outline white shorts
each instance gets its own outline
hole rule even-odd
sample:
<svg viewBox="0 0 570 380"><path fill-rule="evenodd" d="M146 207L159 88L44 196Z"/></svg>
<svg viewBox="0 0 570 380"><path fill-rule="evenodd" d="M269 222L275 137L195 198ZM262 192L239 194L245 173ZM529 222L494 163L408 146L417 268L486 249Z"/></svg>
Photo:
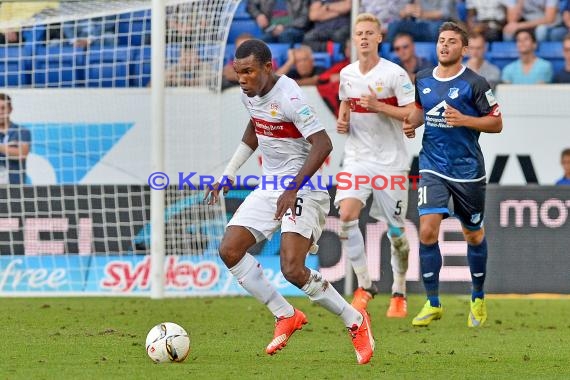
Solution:
<svg viewBox="0 0 570 380"><path fill-rule="evenodd" d="M295 232L316 243L320 237L325 224L325 219L330 209L330 198L328 193L315 191L299 192L296 206L289 216L283 216L282 221L274 220L274 216L276 211L277 201L282 192L257 189L248 195L227 225L243 226L252 232L258 242L270 237L281 226L281 232Z"/></svg>
<svg viewBox="0 0 570 380"><path fill-rule="evenodd" d="M339 209L341 200L352 198L360 200L364 208L371 193L373 197L373 202L370 211L370 216L378 220L382 220L392 226L400 227L404 227L408 204L408 171L404 170L397 171L389 171L379 168L379 165L369 162L357 161L345 161L345 165L342 171L343 175L336 178L344 178L338 185L334 205ZM362 183L356 184L356 176L362 176L362 182L367 178L368 183Z"/></svg>

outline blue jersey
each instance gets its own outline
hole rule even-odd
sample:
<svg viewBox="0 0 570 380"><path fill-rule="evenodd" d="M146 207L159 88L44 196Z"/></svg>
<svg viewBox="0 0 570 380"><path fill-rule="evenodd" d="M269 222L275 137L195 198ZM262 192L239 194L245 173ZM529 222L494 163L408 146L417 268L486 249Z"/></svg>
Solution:
<svg viewBox="0 0 570 380"><path fill-rule="evenodd" d="M416 77L416 106L424 110L425 127L419 161L420 172L429 172L444 178L463 182L478 181L485 178L485 168L483 155L478 141L480 132L466 127L453 127L446 123L443 113L448 104L463 114L478 117L489 115L499 116L500 112L491 88L486 80L468 68L464 67L456 76L449 78L438 78L434 76L435 69L428 69L420 71Z"/></svg>

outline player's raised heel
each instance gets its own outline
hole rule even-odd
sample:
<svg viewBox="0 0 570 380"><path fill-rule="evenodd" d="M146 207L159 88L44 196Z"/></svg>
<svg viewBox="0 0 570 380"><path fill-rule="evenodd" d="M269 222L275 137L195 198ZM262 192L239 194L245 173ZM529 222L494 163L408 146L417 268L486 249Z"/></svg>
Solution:
<svg viewBox="0 0 570 380"><path fill-rule="evenodd" d="M442 306L434 307L430 305L429 299L421 310L412 321L412 325L420 327L428 326L433 320L440 320L443 314L443 310Z"/></svg>
<svg viewBox="0 0 570 380"><path fill-rule="evenodd" d="M282 317L276 318L274 337L273 339L266 348L266 354L273 355L286 346L287 343L292 334L297 330L301 330L303 326L308 323L308 321L304 313L296 309L294 311L294 315L290 317Z"/></svg>
<svg viewBox="0 0 570 380"><path fill-rule="evenodd" d="M353 299L351 305L356 309L360 311L362 310L366 310L368 303L378 292L378 290L374 284L369 288L365 289L360 287L355 290Z"/></svg>
<svg viewBox="0 0 570 380"><path fill-rule="evenodd" d="M407 301L405 295L395 293L390 300L390 305L387 311L386 316L390 318L403 318L407 317Z"/></svg>

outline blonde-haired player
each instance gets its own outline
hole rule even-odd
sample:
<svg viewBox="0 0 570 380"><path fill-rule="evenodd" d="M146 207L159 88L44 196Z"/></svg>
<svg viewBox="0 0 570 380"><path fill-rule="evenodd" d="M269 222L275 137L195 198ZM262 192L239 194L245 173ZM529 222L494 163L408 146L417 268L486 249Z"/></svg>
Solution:
<svg viewBox="0 0 570 380"><path fill-rule="evenodd" d="M409 169L408 158L403 138L402 121L413 109L415 91L409 77L403 68L379 56L378 49L382 39L380 22L373 14L364 13L357 16L354 27L353 42L356 48L358 60L341 70L339 94L341 102L336 132L348 135L344 151L343 172L371 178L381 174L387 178L406 177ZM388 237L391 243L391 262L394 278L390 306L387 312L388 317L405 317L407 313L405 277L408 265L409 244L404 234L404 222L407 209L408 195L407 182L401 186L389 186L383 190L374 189L371 184L338 190L336 195L335 204L339 209L341 224L341 239L358 280L358 288L355 292L353 304L356 308L364 309L377 290L370 277L365 253L364 240L358 224L360 213L371 193L374 201L369 215L387 223L389 227Z"/></svg>

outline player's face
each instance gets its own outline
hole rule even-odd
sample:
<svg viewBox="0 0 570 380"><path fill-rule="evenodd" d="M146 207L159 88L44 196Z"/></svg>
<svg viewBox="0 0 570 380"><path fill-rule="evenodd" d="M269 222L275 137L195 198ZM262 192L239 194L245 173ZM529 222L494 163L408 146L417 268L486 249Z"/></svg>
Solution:
<svg viewBox="0 0 570 380"><path fill-rule="evenodd" d="M483 59L485 52L485 40L482 38L476 37L478 38L473 38L469 39L468 52L470 57L477 59Z"/></svg>
<svg viewBox="0 0 570 380"><path fill-rule="evenodd" d="M377 24L369 21L363 21L365 22L360 22L355 25L354 30L353 42L354 42L358 54L377 54L379 45L382 40L382 36L379 28Z"/></svg>
<svg viewBox="0 0 570 380"><path fill-rule="evenodd" d="M249 97L253 97L261 94L267 85L271 77L272 63L270 62L262 64L252 55L249 56L241 59L235 59L233 65L238 78L238 82L244 94Z"/></svg>
<svg viewBox="0 0 570 380"><path fill-rule="evenodd" d="M439 34L436 50L437 49L438 62L444 66L451 66L460 62L467 51L467 47L463 45L460 34L453 31L444 31Z"/></svg>

